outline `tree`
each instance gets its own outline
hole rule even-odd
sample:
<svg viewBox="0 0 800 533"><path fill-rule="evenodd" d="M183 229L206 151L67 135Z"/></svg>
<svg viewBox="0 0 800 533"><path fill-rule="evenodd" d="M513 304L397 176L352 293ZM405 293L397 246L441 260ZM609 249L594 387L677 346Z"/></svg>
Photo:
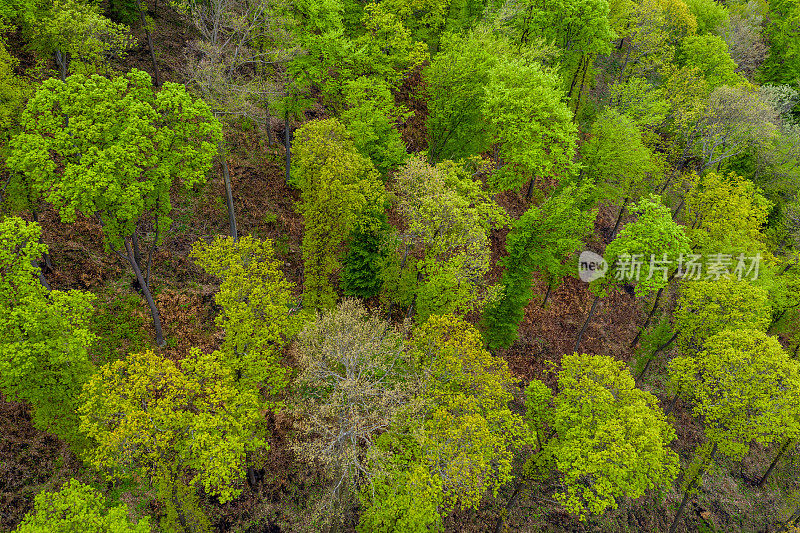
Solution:
<svg viewBox="0 0 800 533"><path fill-rule="evenodd" d="M464 313L482 306L492 293L486 294L483 278L488 271L491 252L489 236L490 229L505 226L508 217L465 167L448 160L432 167L420 157L411 157L396 177L396 188L400 211L407 220L408 226L402 260L397 256L387 263L384 276L389 296L418 311L417 320L423 323L431 314L452 313Z"/></svg>
<svg viewBox="0 0 800 533"><path fill-rule="evenodd" d="M501 282L504 288L501 299L486 309L484 319L487 329L485 336L489 347L509 346L516 340L518 328L524 316L524 311L532 297L531 276L534 271L540 271L548 282L548 292L545 296L544 304L551 290L558 285L565 276L576 271L573 261L564 261L583 245L583 240L591 234L596 216L596 211L588 207L594 200L594 185L587 181L580 186L569 185L549 198L540 206L532 207L513 223L511 232L506 236L506 250L509 254L499 262L505 268Z"/></svg>
<svg viewBox="0 0 800 533"><path fill-rule="evenodd" d="M335 303L336 295L329 278L340 266L341 249L346 237L364 221L371 220L365 213L383 206L384 191L378 175L370 161L357 151L351 137L342 124L335 119L310 121L296 132L296 172L293 177L301 192L302 201L300 211L304 218L305 232L302 245L305 281L304 292L304 305L308 308L329 308Z"/></svg>
<svg viewBox="0 0 800 533"><path fill-rule="evenodd" d="M480 333L464 320L449 315L436 315L415 330L411 354L413 367L421 375L420 392L425 403L420 444L423 460L443 492L443 510L447 512L456 506L476 508L487 490L494 492L511 479L512 450L524 442L522 418L507 407L512 396L509 390L513 380L505 362L484 349Z"/></svg>
<svg viewBox="0 0 800 533"><path fill-rule="evenodd" d="M709 33L718 35L722 29L730 23L729 15L726 6L718 4L713 0L687 0L686 2L697 22L697 34L701 35Z"/></svg>
<svg viewBox="0 0 800 533"><path fill-rule="evenodd" d="M14 69L18 67L19 61L9 53L4 40L0 39L0 129L3 133L0 137L4 147L0 157L5 156L5 148L10 137L14 134L19 121L19 116L24 108L29 86L24 78L15 74Z"/></svg>
<svg viewBox="0 0 800 533"><path fill-rule="evenodd" d="M643 131L647 128L655 128L663 122L669 110L663 87L655 87L644 78L635 76L622 83L615 83L609 88L610 102L619 113L633 120L636 125Z"/></svg>
<svg viewBox="0 0 800 533"><path fill-rule="evenodd" d="M39 281L40 272L36 263L47 247L39 243L40 229L36 223L27 223L18 217L6 217L0 223L0 342L0 388L9 400L24 400L31 403L33 424L39 429L49 431L66 440L78 452L89 444L78 432L78 420L75 412L79 404L79 395L82 387L94 370L87 351L95 340L89 326L94 296L87 292L72 290L66 292L48 290Z"/></svg>
<svg viewBox="0 0 800 533"><path fill-rule="evenodd" d="M762 36L762 28L766 11L766 2L762 3L754 0L729 6L730 18L729 24L723 28L722 36L728 45L731 57L737 65L737 71L745 75L748 79L752 79L768 54L768 48Z"/></svg>
<svg viewBox="0 0 800 533"><path fill-rule="evenodd" d="M213 0L209 2L199 2L195 0L178 0L172 4L186 14L202 37L191 43L192 53L188 53L187 72L189 78L209 105L216 116L236 116L264 120L269 124L269 102L277 96L277 89L268 78L264 64L281 54L281 46L270 47L268 52L264 52L264 43L277 40L272 35L278 31L273 26L281 27L279 15L274 14L275 6L267 0L248 2L237 0ZM228 161L222 142L219 147L229 220L230 235L237 241L238 235Z"/></svg>
<svg viewBox="0 0 800 533"><path fill-rule="evenodd" d="M562 52L562 67L566 85L571 85L569 92L571 93L581 66L581 62L586 61L589 56L611 52L611 43L616 37L609 24L609 3L604 0L560 0L551 2L539 3L529 2L516 7L516 11L507 23L513 27L516 41L527 43L535 37L542 36L547 42L553 42Z"/></svg>
<svg viewBox="0 0 800 533"><path fill-rule="evenodd" d="M406 149L399 132L392 124L405 121L413 114L404 107L396 105L388 84L362 76L345 85L345 96L348 107L341 115L341 119L351 135L358 152L371 160L378 171L385 177L389 171L393 170L404 162L407 157Z"/></svg>
<svg viewBox="0 0 800 533"><path fill-rule="evenodd" d="M683 33L670 26L664 3L657 0L643 0L634 4L628 17L624 17L625 23L624 36L621 44L627 43L625 54L618 76L617 82L625 82L627 73L632 76L645 77L659 71L672 62L675 52L675 36L670 34L670 29L675 33Z"/></svg>
<svg viewBox="0 0 800 533"><path fill-rule="evenodd" d="M669 363L670 380L679 394L692 402L692 412L703 420L707 439L711 446L707 461L684 477L684 497L671 527L673 533L691 492L700 481L701 476L718 451L738 461L747 453L753 440L766 445L778 438L797 435L800 416L800 365L786 354L777 340L761 331L749 329L726 329L708 339L700 353L675 358Z"/></svg>
<svg viewBox="0 0 800 533"><path fill-rule="evenodd" d="M643 144L641 131L633 120L609 107L601 113L592 125L591 136L582 148L582 158L583 170L587 175L595 180L600 192L598 196L620 205L616 223L611 235L613 239L629 202L638 200L642 194L654 188L652 183L648 183L647 178L658 173L658 167L650 150Z"/></svg>
<svg viewBox="0 0 800 533"><path fill-rule="evenodd" d="M542 444L545 452L561 475L563 486L554 496L568 510L584 521L589 514L600 515L609 507L616 508L619 497L638 498L648 489L668 487L677 475L678 457L668 446L675 438L675 432L658 406L658 400L650 393L637 389L633 379L623 363L610 357L575 353L563 356L558 379L558 392L552 400L553 408L548 408L551 392L541 382L533 381L526 391L527 417L535 429L537 424L549 426L555 436ZM532 394L535 388L550 394Z"/></svg>
<svg viewBox="0 0 800 533"><path fill-rule="evenodd" d="M134 46L134 40L127 25L115 23L103 16L99 6L91 2L83 2L79 0L56 0L45 10L37 14L33 29L32 48L45 54L54 56L61 80L65 81L70 72L82 74L104 73L108 71L105 64L107 55L121 55Z"/></svg>
<svg viewBox="0 0 800 533"><path fill-rule="evenodd" d="M531 199L534 179L569 177L575 170L573 159L576 145L577 133L570 110L563 102L557 77L534 62L529 64L512 57L506 57L491 69L486 87L486 95L482 105L483 114L489 118L492 142L497 144L503 165L490 176L490 183L496 191L516 189L530 181L526 199Z"/></svg>
<svg viewBox="0 0 800 533"><path fill-rule="evenodd" d="M392 229L384 213L380 213L377 217L377 221L366 224L364 230L357 230L353 232L348 240L348 252L344 259L342 272L340 278L344 294L348 296L354 296L362 298L369 298L379 294L384 284L384 279L382 267L391 251L387 248Z"/></svg>
<svg viewBox="0 0 800 533"><path fill-rule="evenodd" d="M456 160L481 153L489 147L490 141L480 103L485 99L485 86L488 82L489 72L497 60L496 55L491 52L485 34L476 31L463 36L448 34L444 36L439 53L435 55L424 71L428 101L429 114L426 123L429 156L432 162L448 159Z"/></svg>
<svg viewBox="0 0 800 533"><path fill-rule="evenodd" d="M409 369L401 335L386 321L368 312L356 299L345 299L334 309L317 315L299 336L299 358L298 395L295 406L298 435L293 447L302 460L322 465L331 482L327 515L337 515L341 510L340 501L345 500L371 481L374 474L367 459L378 435L389 427L398 411L407 400L408 388L405 383Z"/></svg>
<svg viewBox="0 0 800 533"><path fill-rule="evenodd" d="M673 315L675 327L678 334L676 342L682 353L689 355L701 350L706 340L725 329L741 329L765 331L770 322L770 309L767 292L763 289L753 285L746 280L739 280L732 277L721 277L716 280L687 280L681 285L676 309Z"/></svg>
<svg viewBox="0 0 800 533"><path fill-rule="evenodd" d="M665 69L664 78L664 87L670 109L667 118L666 129L673 137L672 141L668 146L668 155L675 170L671 178L683 172L696 146L701 124L707 112L709 90L707 81L700 70L695 66L686 66L678 68L670 64ZM669 183L669 178L662 187L662 193Z"/></svg>
<svg viewBox="0 0 800 533"><path fill-rule="evenodd" d="M37 533L55 531L70 533L105 533L111 531L121 533L149 533L151 530L148 516L133 524L128 517L129 511L125 504L108 508L104 497L92 487L83 484L76 479L72 479L55 492L42 491L35 497L34 512L28 514L15 531L17 533Z"/></svg>
<svg viewBox="0 0 800 533"><path fill-rule="evenodd" d="M416 329L409 346L411 370L410 389L413 399L399 412L392 427L378 439L373 461L378 473L371 488L363 491L361 496L367 508L362 515L358 531L402 531L424 532L439 526L443 517L456 508L476 508L487 491L497 492L501 486L511 480L512 451L526 441L523 419L507 407L512 396L508 390L513 380L504 361L489 354L484 348L479 332L464 320L450 315L434 315Z"/></svg>
<svg viewBox="0 0 800 533"><path fill-rule="evenodd" d="M723 175L711 172L701 177L695 177L694 186L686 195L687 219L691 221L691 227L686 231L693 244L693 248L709 254L716 252L731 254L738 252L755 253L764 247L764 236L762 232L771 209L771 204L763 196L753 183L733 173Z"/></svg>
<svg viewBox="0 0 800 533"><path fill-rule="evenodd" d="M777 112L754 92L741 87L720 86L713 90L709 96L707 115L701 123L699 141L704 170L719 164L723 161L751 149L767 145L777 132L779 123Z"/></svg>
<svg viewBox="0 0 800 533"><path fill-rule="evenodd" d="M137 478L150 481L158 487L160 497L168 507L168 513L181 522L189 521L192 499L190 488L200 482L206 492L219 497L220 503L230 501L240 493L239 474L247 452L268 446L256 430L263 418L255 389L238 387L231 371L222 361L220 353L205 354L194 348L189 356L177 363L147 351L104 365L84 388L80 409L81 431L97 442L97 447L86 453L87 463L115 478ZM185 475L190 480L184 485Z"/></svg>
<svg viewBox="0 0 800 533"><path fill-rule="evenodd" d="M792 0L774 0L769 3L768 21L765 33L769 48L769 53L760 70L759 74L762 79L773 83L794 83L800 75L800 39L798 39L798 31L797 23L800 18L800 6Z"/></svg>
<svg viewBox="0 0 800 533"><path fill-rule="evenodd" d="M669 280L669 269L670 261L689 251L689 242L682 228L672 220L670 210L663 205L659 197L651 195L632 207L631 212L638 215L636 220L625 225L616 238L605 248L604 259L610 267L606 276L593 281L589 288L596 296L585 322L578 335L576 345L576 352L583 334L595 310L599 298L618 288L624 283L633 283L635 295L644 295L665 287Z"/></svg>
<svg viewBox="0 0 800 533"><path fill-rule="evenodd" d="M223 309L215 321L226 333L221 349L224 363L232 370L236 380L247 386L263 387L271 397L280 392L289 382L288 369L279 364L282 350L299 328L300 320L290 312L294 284L287 281L281 269L282 263L276 259L271 240L260 241L250 236L244 236L235 243L231 237L217 236L212 242L198 241L194 244L190 255L198 265L211 275L221 278L220 290L215 296L215 302Z"/></svg>
<svg viewBox="0 0 800 533"><path fill-rule="evenodd" d="M698 68L705 78L710 89L725 85L735 86L741 83L743 79L735 73L736 65L730 56L727 43L721 38L715 35L706 34L695 36L690 36L682 41L679 56L680 64Z"/></svg>
<svg viewBox="0 0 800 533"><path fill-rule="evenodd" d="M78 212L98 220L102 226L105 246L115 251L124 246L125 253L116 252L131 266L152 314L158 346L164 346L160 317L149 288L149 270L152 253L171 225L170 213L172 209L170 194L173 183L181 182L187 189L203 182L215 156L221 128L204 103L191 97L183 86L169 82L156 94L148 74L134 69L126 75L111 79L97 76L72 75L65 82L55 79L46 80L28 104L22 118L23 131L11 140L12 153L5 162L14 171L24 173L36 193L41 195L59 211L63 222L74 222ZM151 217L156 234L148 251L146 277L143 273L138 234L140 224Z"/></svg>

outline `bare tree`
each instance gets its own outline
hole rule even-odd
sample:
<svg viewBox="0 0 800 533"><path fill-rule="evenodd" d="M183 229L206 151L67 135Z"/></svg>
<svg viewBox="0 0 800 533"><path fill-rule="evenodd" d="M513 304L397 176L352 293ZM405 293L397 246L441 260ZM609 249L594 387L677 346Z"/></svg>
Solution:
<svg viewBox="0 0 800 533"><path fill-rule="evenodd" d="M728 45L730 54L737 66L736 70L751 79L768 54L768 48L761 34L761 30L764 18L760 4L755 0L749 0L748 2L731 9L729 25L723 30L722 35Z"/></svg>
<svg viewBox="0 0 800 533"><path fill-rule="evenodd" d="M280 96L277 84L271 81L272 66L285 60L283 22L272 14L278 10L273 0L211 0L207 2L184 0L178 6L190 19L202 37L189 45L187 67L189 78L218 117L231 116L245 117L266 125L271 140L269 104ZM231 237L236 240L238 236L228 160L221 144L220 151Z"/></svg>
<svg viewBox="0 0 800 533"><path fill-rule="evenodd" d="M386 321L368 312L358 300L346 299L333 310L319 315L299 336L299 360L301 371L298 381L298 396L295 407L296 427L300 432L293 448L303 460L322 466L332 483L330 489L332 497L328 503L335 508L328 515L335 515L340 501L371 478L367 457L376 437L388 428L396 413L406 402L408 387L404 384L408 368L401 334Z"/></svg>
<svg viewBox="0 0 800 533"><path fill-rule="evenodd" d="M751 147L765 144L777 133L779 121L777 112L771 106L760 99L757 94L741 87L720 86L710 94L707 112L701 121L699 135L699 142L703 160L703 169L708 169L724 160L739 154Z"/></svg>

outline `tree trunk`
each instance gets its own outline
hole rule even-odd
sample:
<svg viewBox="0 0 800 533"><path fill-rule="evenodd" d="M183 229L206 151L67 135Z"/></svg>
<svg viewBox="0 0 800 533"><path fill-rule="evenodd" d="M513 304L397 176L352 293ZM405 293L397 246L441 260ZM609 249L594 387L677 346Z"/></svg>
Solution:
<svg viewBox="0 0 800 533"><path fill-rule="evenodd" d="M768 334L769 332L775 325L785 314L787 311L787 309L782 309L777 315L777 316L772 319L769 326L768 326L767 330Z"/></svg>
<svg viewBox="0 0 800 533"><path fill-rule="evenodd" d="M265 105L265 113L266 117L265 119L267 132L268 142L268 147L272 147L275 143L274 141L272 127L271 123L271 119L268 102Z"/></svg>
<svg viewBox="0 0 800 533"><path fill-rule="evenodd" d="M127 239L123 239L127 254L127 258L133 270L152 315L156 337L156 343L158 347L163 347L167 344L164 339L160 315L148 286L143 277L138 264L135 259L133 251L130 244Z"/></svg>
<svg viewBox="0 0 800 533"><path fill-rule="evenodd" d="M684 493L682 500L674 518L669 530L669 533L675 533L677 526L678 521L683 512L688 501L690 497L690 493L688 489Z"/></svg>
<svg viewBox="0 0 800 533"><path fill-rule="evenodd" d="M650 356L646 362L644 367L637 378L638 381L643 377L648 369L651 362L655 357L657 353L669 346L674 340L677 336L678 332L676 331L671 338L655 350Z"/></svg>
<svg viewBox="0 0 800 533"><path fill-rule="evenodd" d="M146 269L145 282L149 287L151 271L151 267L152 259L155 248L158 243L159 237L159 217L156 210L154 229L155 227L155 233L153 241L148 251Z"/></svg>
<svg viewBox="0 0 800 533"><path fill-rule="evenodd" d="M584 65L583 72L581 78L581 82L576 100L575 107L573 114L573 123L576 123L577 119L577 115L579 108L585 83L585 78L590 62L588 58Z"/></svg>
<svg viewBox="0 0 800 533"><path fill-rule="evenodd" d="M64 53L60 50L56 50L54 54L56 63L59 69L60 78L63 83L66 79L68 73L69 57L69 53Z"/></svg>
<svg viewBox="0 0 800 533"><path fill-rule="evenodd" d="M690 482L685 491L680 505L677 511L669 530L669 533L675 533L679 519L681 516L690 497L691 490L693 489L698 480L702 478L702 475L708 467L707 465L713 461L717 448L717 444L714 444L709 456L707 464L703 469L699 471L694 479Z"/></svg>
<svg viewBox="0 0 800 533"><path fill-rule="evenodd" d="M580 60L572 79L570 84L570 88L568 92L567 99L568 101L572 96L573 92L581 71L582 66L585 59L585 56Z"/></svg>
<svg viewBox="0 0 800 533"><path fill-rule="evenodd" d="M587 317L581 329L578 334L575 344L574 348L574 352L578 352L581 340L584 333L595 311L597 305L600 298L599 296L595 296L595 298L593 302Z"/></svg>
<svg viewBox="0 0 800 533"><path fill-rule="evenodd" d="M542 302L540 307L544 308L551 294L553 286L552 281L548 282L548 287L544 298Z"/></svg>
<svg viewBox="0 0 800 533"><path fill-rule="evenodd" d="M141 253L136 232L134 232L131 237L131 241L133 246L133 252L135 260L138 265L142 265L142 260Z"/></svg>
<svg viewBox="0 0 800 533"><path fill-rule="evenodd" d="M48 251L43 252L43 261L49 272L53 270L52 262L51 261L51 257ZM36 209L32 209L32 217L34 222L38 224L39 222L38 217L38 213ZM40 236L39 243L44 243Z"/></svg>
<svg viewBox="0 0 800 533"><path fill-rule="evenodd" d="M681 200L678 206L672 214L672 219L675 220L679 212L680 212L684 205L686 197L686 195L684 195L681 199Z"/></svg>
<svg viewBox="0 0 800 533"><path fill-rule="evenodd" d="M290 149L290 127L289 114L287 111L284 118L285 122L285 178L287 185L290 181L291 154Z"/></svg>
<svg viewBox="0 0 800 533"><path fill-rule="evenodd" d="M526 194L526 202L530 202L532 195L533 192L535 179L532 178L529 183Z"/></svg>
<svg viewBox="0 0 800 533"><path fill-rule="evenodd" d="M763 488L768 478L774 469L780 459L794 441L789 437L784 444L780 449L778 453L763 476L762 476L757 485L759 488Z"/></svg>
<svg viewBox="0 0 800 533"><path fill-rule="evenodd" d="M679 397L679 393L677 391L668 405L666 410L665 411L665 415L667 415L672 412L676 404Z"/></svg>
<svg viewBox="0 0 800 533"><path fill-rule="evenodd" d="M649 313L646 318L645 322L641 328L640 328L632 342L630 343L629 347L633 347L640 338L642 333L648 326L657 308L659 299L663 292L664 288L665 287L661 287L658 291L654 299L653 305Z"/></svg>
<svg viewBox="0 0 800 533"><path fill-rule="evenodd" d="M502 529L505 522L505 518L509 510L510 510L521 491L525 487L525 483L518 481L512 494L508 502L504 508L501 512L501 514L498 518L495 526L494 533L500 533Z"/></svg>
<svg viewBox="0 0 800 533"><path fill-rule="evenodd" d="M224 151L223 143L219 142L219 150L224 180L227 207L229 223L229 230L234 242L238 242L238 236L235 210L232 195L232 188L228 163Z"/></svg>
<svg viewBox="0 0 800 533"><path fill-rule="evenodd" d="M153 44L151 31L146 19L144 10L142 8L142 4L137 0L137 4L140 20L146 35L147 40L154 71L154 84L156 88L161 87L161 79L155 55Z"/></svg>
<svg viewBox="0 0 800 533"><path fill-rule="evenodd" d="M618 213L618 217L617 218L614 226L612 230L610 238L608 242L613 241L616 235L626 210L626 207L628 203L630 198L626 197Z"/></svg>

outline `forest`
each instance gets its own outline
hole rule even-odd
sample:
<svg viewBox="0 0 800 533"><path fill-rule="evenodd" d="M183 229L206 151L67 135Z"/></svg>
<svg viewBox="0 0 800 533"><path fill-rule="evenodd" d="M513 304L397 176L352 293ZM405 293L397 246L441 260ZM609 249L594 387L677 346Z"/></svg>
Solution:
<svg viewBox="0 0 800 533"><path fill-rule="evenodd" d="M302 532L800 533L800 2L796 0L0 0L0 530L19 533Z"/></svg>

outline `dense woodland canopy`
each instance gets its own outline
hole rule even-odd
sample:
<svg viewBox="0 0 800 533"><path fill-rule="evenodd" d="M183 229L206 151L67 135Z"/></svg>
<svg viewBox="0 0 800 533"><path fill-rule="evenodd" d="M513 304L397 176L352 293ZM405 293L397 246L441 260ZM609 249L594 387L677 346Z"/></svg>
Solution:
<svg viewBox="0 0 800 533"><path fill-rule="evenodd" d="M791 0L0 0L0 530L25 532L505 532L778 532L800 528L800 119L800 2Z"/></svg>

